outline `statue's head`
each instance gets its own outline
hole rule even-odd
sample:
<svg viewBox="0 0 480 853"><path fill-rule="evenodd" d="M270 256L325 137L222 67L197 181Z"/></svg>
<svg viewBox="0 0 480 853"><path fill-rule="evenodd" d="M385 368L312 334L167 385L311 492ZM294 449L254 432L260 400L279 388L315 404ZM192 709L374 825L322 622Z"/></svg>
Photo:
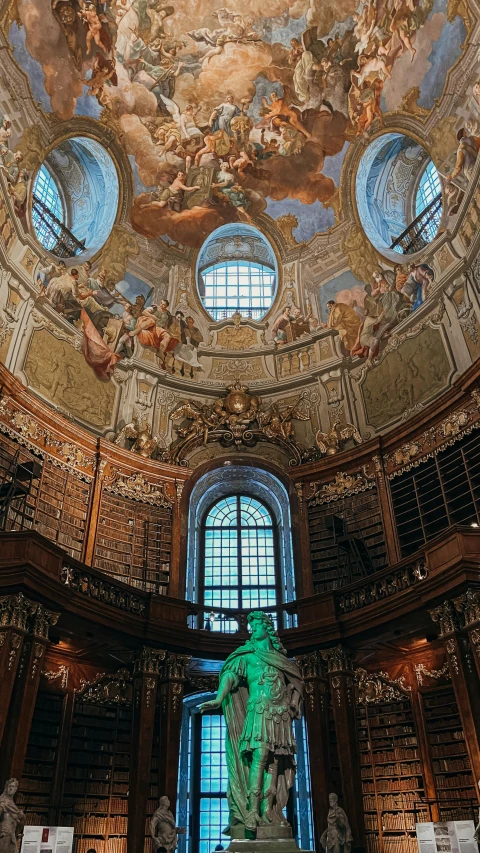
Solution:
<svg viewBox="0 0 480 853"><path fill-rule="evenodd" d="M263 611L253 611L247 616L247 621L251 629L251 636L253 642L269 638L274 649L286 654L286 652L280 641L271 616Z"/></svg>
<svg viewBox="0 0 480 853"><path fill-rule="evenodd" d="M170 801L168 797L169 796L162 796L159 801L159 807L162 808L166 809L170 808Z"/></svg>
<svg viewBox="0 0 480 853"><path fill-rule="evenodd" d="M337 794L333 792L329 794L329 804L331 808L333 808L337 805L338 801L338 797Z"/></svg>
<svg viewBox="0 0 480 853"><path fill-rule="evenodd" d="M9 778L5 783L3 794L8 796L13 797L17 791L19 784L17 778Z"/></svg>

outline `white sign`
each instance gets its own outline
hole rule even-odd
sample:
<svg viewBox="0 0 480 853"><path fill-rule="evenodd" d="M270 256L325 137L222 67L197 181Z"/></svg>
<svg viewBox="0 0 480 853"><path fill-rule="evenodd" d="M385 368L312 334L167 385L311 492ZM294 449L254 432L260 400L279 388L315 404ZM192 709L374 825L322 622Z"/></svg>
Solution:
<svg viewBox="0 0 480 853"><path fill-rule="evenodd" d="M478 845L474 837L475 829L473 820L459 821L416 823L417 844L419 853L479 853Z"/></svg>
<svg viewBox="0 0 480 853"><path fill-rule="evenodd" d="M74 828L72 827L57 827L25 826L23 834L21 853L72 853Z"/></svg>

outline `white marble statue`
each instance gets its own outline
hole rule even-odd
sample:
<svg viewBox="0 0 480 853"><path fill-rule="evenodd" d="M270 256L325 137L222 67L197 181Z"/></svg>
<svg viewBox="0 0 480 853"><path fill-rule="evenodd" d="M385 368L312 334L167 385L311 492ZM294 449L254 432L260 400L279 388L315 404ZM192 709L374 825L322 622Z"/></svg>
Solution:
<svg viewBox="0 0 480 853"><path fill-rule="evenodd" d="M327 827L323 833L320 840L322 846L327 853L350 853L352 842L352 834L348 819L344 811L338 804L338 796L334 793L329 794L329 804L330 806L327 819Z"/></svg>
<svg viewBox="0 0 480 853"><path fill-rule="evenodd" d="M3 792L0 796L0 853L17 853L17 839L21 835L25 821L25 815L15 803L13 798L17 791L18 787L18 780L13 778L6 781Z"/></svg>
<svg viewBox="0 0 480 853"><path fill-rule="evenodd" d="M178 841L178 834L185 834L185 829L177 827L172 813L170 809L170 800L166 795L160 798L159 805L150 822L150 833L153 841L154 851L164 850L168 853L171 853L176 849Z"/></svg>

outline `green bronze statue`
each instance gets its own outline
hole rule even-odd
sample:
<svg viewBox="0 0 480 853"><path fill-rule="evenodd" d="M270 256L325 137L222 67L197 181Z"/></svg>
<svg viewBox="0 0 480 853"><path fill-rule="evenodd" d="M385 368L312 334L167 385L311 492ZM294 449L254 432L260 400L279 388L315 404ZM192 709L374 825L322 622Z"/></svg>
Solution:
<svg viewBox="0 0 480 853"><path fill-rule="evenodd" d="M290 827L283 814L290 788L294 783L296 743L293 730L293 720L300 717L300 705L303 693L303 681L297 664L288 659L269 615L261 611L252 611L247 618L251 628L251 639L228 657L221 671L217 698L202 704L201 711L217 709L221 707L227 724L226 751L228 774L228 788L227 795L230 811L230 821L225 833L238 838L243 829L248 831L248 836L255 836L261 827Z"/></svg>

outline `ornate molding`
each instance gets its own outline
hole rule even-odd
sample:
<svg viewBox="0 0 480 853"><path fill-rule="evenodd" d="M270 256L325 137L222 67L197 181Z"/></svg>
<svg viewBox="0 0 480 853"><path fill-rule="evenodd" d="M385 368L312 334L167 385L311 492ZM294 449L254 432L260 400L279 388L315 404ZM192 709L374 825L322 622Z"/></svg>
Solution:
<svg viewBox="0 0 480 853"><path fill-rule="evenodd" d="M327 670L329 674L339 672L347 672L351 673L354 669L350 651L341 645L340 644L334 648L323 650L321 652L322 659L327 663Z"/></svg>
<svg viewBox="0 0 480 853"><path fill-rule="evenodd" d="M434 680L439 680L443 678L450 679L450 672L448 662L446 662L440 670L428 670L423 663L417 664L414 667L417 680L419 686L423 686L424 677L430 678Z"/></svg>
<svg viewBox="0 0 480 853"><path fill-rule="evenodd" d="M28 630L28 619L36 610L39 604L29 601L21 592L0 597L0 627L12 627L17 628L25 632Z"/></svg>
<svg viewBox="0 0 480 853"><path fill-rule="evenodd" d="M438 624L441 637L454 633L460 626L458 616L453 603L449 601L445 601L443 604L435 608L428 610L433 621Z"/></svg>
<svg viewBox="0 0 480 853"><path fill-rule="evenodd" d="M80 570L64 564L61 573L61 579L64 584L73 590L136 616L144 617L146 609L145 599L134 593L128 592L116 585L114 581L104 580L90 574L84 569Z"/></svg>
<svg viewBox="0 0 480 853"><path fill-rule="evenodd" d="M166 680L179 681L185 681L186 677L186 670L192 660L190 655L172 653L168 653L165 663L164 663L162 675Z"/></svg>
<svg viewBox="0 0 480 853"><path fill-rule="evenodd" d="M166 651L145 646L137 654L134 664L134 675L146 674L155 675L159 675L162 669L162 665L167 655Z"/></svg>
<svg viewBox="0 0 480 853"><path fill-rule="evenodd" d="M65 690L68 686L69 672L69 667L63 664L59 666L58 670L44 671L43 670L42 675L50 682L57 681L55 680L60 679L60 687Z"/></svg>
<svg viewBox="0 0 480 853"><path fill-rule="evenodd" d="M453 599L453 603L457 612L460 614L463 621L464 626L468 626L480 620L480 591L469 588L463 595L457 598Z"/></svg>
<svg viewBox="0 0 480 853"><path fill-rule="evenodd" d="M189 675L187 679L187 687L186 694L201 692L207 692L216 693L219 685L219 675L195 676L191 676Z"/></svg>
<svg viewBox="0 0 480 853"><path fill-rule="evenodd" d="M60 616L60 613L48 610L40 604L38 604L32 619L32 624L31 633L38 638L48 639L49 630L50 626L56 625Z"/></svg>
<svg viewBox="0 0 480 853"><path fill-rule="evenodd" d="M132 701L133 690L130 672L126 669L119 669L117 673L108 675L104 673L99 673L92 681L82 680L80 688L75 691L77 697L89 702L100 704L130 705Z"/></svg>
<svg viewBox="0 0 480 853"><path fill-rule="evenodd" d="M42 604L29 600L21 592L0 597L0 628L16 628L37 638L48 640L49 627L57 623L60 614L46 609Z"/></svg>
<svg viewBox="0 0 480 853"><path fill-rule="evenodd" d="M36 419L26 412L17 407L15 402L10 396L5 396L0 399L0 431L4 432L20 444L26 447L35 454L43 457L48 456L54 465L74 473L79 477L89 482L93 479L96 465L96 455L86 453L73 443L57 438L53 432L39 425Z"/></svg>
<svg viewBox="0 0 480 853"><path fill-rule="evenodd" d="M163 482L150 482L144 475L139 472L129 475L113 469L112 473L104 479L103 484L104 489L114 494L140 502L171 508L175 499L167 490L167 483Z"/></svg>
<svg viewBox="0 0 480 853"><path fill-rule="evenodd" d="M339 595L337 599L337 606L340 613L349 613L375 603L415 585L425 579L428 574L427 566L420 561L414 564L395 570L377 580L365 581L362 586L352 591Z"/></svg>
<svg viewBox="0 0 480 853"><path fill-rule="evenodd" d="M361 472L350 474L342 472L337 472L334 480L323 485L317 482L313 482L309 485L314 490L308 501L309 506L314 506L333 501L374 488L376 484L375 476L369 473L366 466L362 466Z"/></svg>
<svg viewBox="0 0 480 853"><path fill-rule="evenodd" d="M296 659L302 674L304 680L309 680L319 678L325 678L326 674L324 662L325 660L323 653L317 650L308 654L297 656Z"/></svg>
<svg viewBox="0 0 480 853"><path fill-rule="evenodd" d="M383 458L389 480L401 474L417 466L429 458L433 458L439 451L453 444L475 429L480 428L480 389L473 389L470 401L461 409L452 413L439 424L427 430L415 440L406 443L391 453L386 454Z"/></svg>
<svg viewBox="0 0 480 853"><path fill-rule="evenodd" d="M357 700L362 704L370 704L376 702L381 702L400 701L410 696L411 688L405 684L405 680L403 676L397 679L391 679L389 675L383 672L375 673L370 673L362 668L357 668L354 673L356 688Z"/></svg>

